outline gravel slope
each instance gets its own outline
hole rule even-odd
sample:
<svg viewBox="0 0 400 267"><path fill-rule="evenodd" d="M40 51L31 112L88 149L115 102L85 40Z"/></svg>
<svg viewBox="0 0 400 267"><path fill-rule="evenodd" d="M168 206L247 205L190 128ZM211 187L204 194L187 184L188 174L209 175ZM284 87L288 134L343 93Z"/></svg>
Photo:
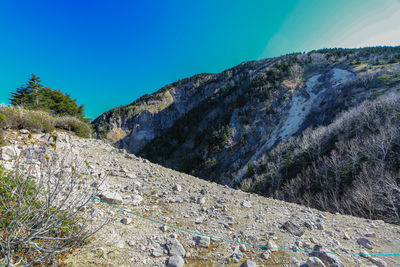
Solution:
<svg viewBox="0 0 400 267"><path fill-rule="evenodd" d="M144 216L186 229L209 235L242 242L296 249L312 250L317 248L337 252L360 253L400 253L400 227L379 221L328 213L236 190L168 169L113 147L99 140L78 138L64 133L58 133L56 153L66 153L63 149L67 144L72 146L73 153L79 155L78 160L87 161L88 169L87 174L97 178L99 173L105 177L99 194L103 199L116 202L118 206ZM279 250L275 251L216 240L210 240L160 225L134 216L97 201L93 201L84 212L87 221L95 226L108 219L109 223L102 227L85 247L76 250L65 259L66 266L183 266L229 266L253 266L252 262L260 266L299 266L307 262L311 266L339 266L399 266L400 256L382 256L336 255L317 253L314 258L306 252L296 252ZM34 156L39 158L53 148L37 142L23 142L28 138L18 132L8 132L11 145L1 148L1 163L7 167L11 167L10 151L17 151L30 147L45 147ZM34 135L34 140L48 140L42 135Z"/></svg>

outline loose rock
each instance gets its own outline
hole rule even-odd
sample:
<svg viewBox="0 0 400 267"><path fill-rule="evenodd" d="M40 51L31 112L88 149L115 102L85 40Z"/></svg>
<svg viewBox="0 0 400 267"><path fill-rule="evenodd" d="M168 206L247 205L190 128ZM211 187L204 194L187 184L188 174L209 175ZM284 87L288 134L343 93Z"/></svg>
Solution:
<svg viewBox="0 0 400 267"><path fill-rule="evenodd" d="M181 185L177 184L175 184L173 188L174 191L181 192L182 190L182 189Z"/></svg>
<svg viewBox="0 0 400 267"><path fill-rule="evenodd" d="M241 206L247 208L251 208L252 206L251 202L246 200L244 200L241 204Z"/></svg>
<svg viewBox="0 0 400 267"><path fill-rule="evenodd" d="M239 262L243 257L243 253L240 250L239 246L236 246L234 249L234 251L232 255L231 256L235 262Z"/></svg>
<svg viewBox="0 0 400 267"><path fill-rule="evenodd" d="M364 238L361 238L357 239L357 244L359 244L359 245L364 247L368 249L372 249L373 248L372 244L368 239Z"/></svg>
<svg viewBox="0 0 400 267"><path fill-rule="evenodd" d="M269 251L274 252L278 250L277 248L278 248L277 244L272 240L269 240L267 244L268 250L271 250Z"/></svg>
<svg viewBox="0 0 400 267"><path fill-rule="evenodd" d="M185 250L184 248L177 239L173 238L169 239L168 239L166 244L168 251L169 255L172 256L176 255L180 256L184 256L185 254Z"/></svg>
<svg viewBox="0 0 400 267"><path fill-rule="evenodd" d="M242 264L241 263L240 267L257 267L257 264L255 262L248 260L247 260Z"/></svg>
<svg viewBox="0 0 400 267"><path fill-rule="evenodd" d="M266 251L264 252L259 256L263 259L266 260L270 257L270 251Z"/></svg>
<svg viewBox="0 0 400 267"><path fill-rule="evenodd" d="M183 267L184 265L184 261L182 257L178 255L175 255L171 257L168 260L168 267Z"/></svg>
<svg viewBox="0 0 400 267"><path fill-rule="evenodd" d="M143 199L144 198L139 195L135 195L133 196L132 197L132 204L136 206L140 204L142 201Z"/></svg>
<svg viewBox="0 0 400 267"><path fill-rule="evenodd" d="M326 264L330 266L331 267L345 267L345 265L341 262L339 258L331 253L322 252L318 252L316 253L312 253L312 256L318 257L320 259ZM321 251L322 247L323 246L317 245L315 245L313 249L315 251ZM325 251L327 251L326 249Z"/></svg>
<svg viewBox="0 0 400 267"><path fill-rule="evenodd" d="M387 263L381 259L379 258L370 258L370 261L376 265L376 266L381 267L387 267Z"/></svg>
<svg viewBox="0 0 400 267"><path fill-rule="evenodd" d="M309 257L307 260L306 265L307 263L308 267L326 267L326 265L317 257Z"/></svg>
<svg viewBox="0 0 400 267"><path fill-rule="evenodd" d="M195 223L198 224L200 224L204 221L205 217L206 216L199 216L201 217L197 217L195 220Z"/></svg>
<svg viewBox="0 0 400 267"><path fill-rule="evenodd" d="M210 244L210 238L205 236L197 236L196 238L195 236L196 244L197 246L205 248L208 248Z"/></svg>
<svg viewBox="0 0 400 267"><path fill-rule="evenodd" d="M132 223L132 218L126 217L128 218L123 218L121 221L123 224L128 225Z"/></svg>
<svg viewBox="0 0 400 267"><path fill-rule="evenodd" d="M104 191L106 192L102 192L101 197L102 200L112 204L121 204L123 200L121 194L118 193L118 192Z"/></svg>
<svg viewBox="0 0 400 267"><path fill-rule="evenodd" d="M302 236L304 232L302 229L301 229L296 225L290 221L286 221L283 225L282 227L286 230L294 235L298 236Z"/></svg>
<svg viewBox="0 0 400 267"><path fill-rule="evenodd" d="M155 257L159 257L163 256L163 251L160 249L154 249L153 248L152 253L151 255Z"/></svg>

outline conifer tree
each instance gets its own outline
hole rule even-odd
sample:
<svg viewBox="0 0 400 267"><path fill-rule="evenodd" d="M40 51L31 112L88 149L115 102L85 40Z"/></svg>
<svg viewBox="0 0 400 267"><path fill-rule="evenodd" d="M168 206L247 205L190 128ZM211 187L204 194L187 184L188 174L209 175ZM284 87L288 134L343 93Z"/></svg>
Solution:
<svg viewBox="0 0 400 267"><path fill-rule="evenodd" d="M10 103L14 106L19 106L27 109L38 110L42 110L48 112L52 115L67 115L76 117L83 121L87 122L91 121L84 117L84 105L78 106L76 102L69 94L65 94L58 89L54 90L48 87L43 86L39 77L33 74L26 85L21 87L11 94Z"/></svg>
<svg viewBox="0 0 400 267"><path fill-rule="evenodd" d="M33 73L31 77L29 80L27 85L23 86L13 93L11 95L10 101L13 106L19 106L27 108L32 108L32 107L35 103L35 101L37 105L39 101L39 92L42 87L43 86L39 83L41 82L39 77L38 77L34 74Z"/></svg>

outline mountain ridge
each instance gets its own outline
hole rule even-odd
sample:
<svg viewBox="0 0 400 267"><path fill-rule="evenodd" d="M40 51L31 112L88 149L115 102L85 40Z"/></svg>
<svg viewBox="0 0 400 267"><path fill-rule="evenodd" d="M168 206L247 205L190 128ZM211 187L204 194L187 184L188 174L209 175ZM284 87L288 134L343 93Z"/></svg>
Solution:
<svg viewBox="0 0 400 267"><path fill-rule="evenodd" d="M264 170L268 163L265 159L274 147L302 135L306 129L312 129L331 124L339 113L356 107L366 100L373 100L392 93L398 93L400 81L400 47L378 47L357 49L325 49L311 52L286 55L277 58L246 62L217 74L204 74L181 80L166 86L151 96L101 116L93 122L99 136L108 137L117 147L124 148L153 162L209 180L284 199L303 203L303 192L298 199L281 193L285 187L292 186L291 181L295 178L295 174L282 174L282 169L291 169L287 154L281 152L286 165L279 165L279 176ZM352 185L360 173L359 169L349 177L345 173L340 178L340 187ZM307 158L307 162L296 161L303 168L296 168L297 172L303 172L317 162L315 158ZM329 152L337 149L338 141L335 141L326 148ZM276 180L280 181L272 193L268 185ZM340 208L330 208L334 211L353 213ZM322 185L323 191L332 190ZM339 191L334 194L340 195Z"/></svg>

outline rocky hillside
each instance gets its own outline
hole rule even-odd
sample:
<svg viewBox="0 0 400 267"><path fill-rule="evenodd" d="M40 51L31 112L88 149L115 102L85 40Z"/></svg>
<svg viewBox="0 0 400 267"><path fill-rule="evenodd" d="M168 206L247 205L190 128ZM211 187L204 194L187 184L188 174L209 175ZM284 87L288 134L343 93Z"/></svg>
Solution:
<svg viewBox="0 0 400 267"><path fill-rule="evenodd" d="M152 95L143 97L129 105L116 108L101 115L93 123L99 137L106 138L119 147L173 169L226 185L240 187L245 190L307 205L324 210L380 219L400 223L399 170L396 160L398 135L394 132L395 126L388 132L387 125L397 125L397 111L391 114L390 109L397 107L397 102L383 105L388 107L387 112L379 113L379 103L360 105L366 100L387 101L398 93L400 86L400 47L378 47L358 49L330 49L314 51L306 54L293 54L271 59L243 63L233 68L217 74L202 74L167 85ZM381 140L387 144L384 158L378 152L366 155L365 151L379 151L380 138L390 132L394 138ZM373 183L365 174L380 168L380 176L375 173L373 177L381 177ZM369 106L378 112L373 116L363 116ZM366 195L370 195L370 205L352 205L359 202L367 203ZM370 145L361 147L364 139L370 141ZM336 160L336 168L330 163Z"/></svg>
<svg viewBox="0 0 400 267"><path fill-rule="evenodd" d="M267 249L213 239L181 231L139 218L98 201L92 201L82 213L86 222L94 227L102 225L104 221L108 221L84 247L75 250L61 259L66 266L272 266L358 266L397 266L400 262L400 256L373 256L368 254L381 253L399 253L400 241L400 227L377 220L365 219L326 212L245 192L207 181L154 164L145 159L130 154L125 150L117 149L101 140L85 139L63 132L52 134L31 134L27 131L6 131L4 137L8 145L0 147L0 163L7 168L13 168L14 156L21 156L19 160L24 164L40 164L46 157L63 159L69 153L69 159L82 164L84 168L76 171L82 172L83 181L102 182L97 196L120 207L146 217L196 232L234 241L264 245L272 248ZM295 250L309 250L332 251L340 254L320 253L311 253ZM289 248L295 251L273 249L275 247ZM62 161L61 166L68 167L66 161ZM363 255L344 255L343 252Z"/></svg>

